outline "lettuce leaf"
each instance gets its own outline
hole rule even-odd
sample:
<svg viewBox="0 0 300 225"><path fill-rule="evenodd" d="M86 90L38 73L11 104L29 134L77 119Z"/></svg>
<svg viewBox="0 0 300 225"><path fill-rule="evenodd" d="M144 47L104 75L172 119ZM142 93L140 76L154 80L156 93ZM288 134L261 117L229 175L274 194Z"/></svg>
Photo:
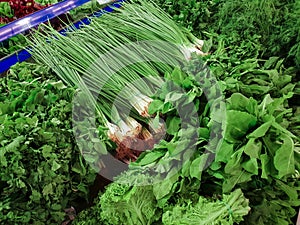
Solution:
<svg viewBox="0 0 300 225"><path fill-rule="evenodd" d="M118 180L108 186L106 191L100 198L101 217L104 222L108 224L115 224L138 225L146 225L151 224L161 218L161 213L158 208L157 203L155 197L153 193L153 188L151 185L141 186L131 186L127 184L118 183Z"/></svg>
<svg viewBox="0 0 300 225"><path fill-rule="evenodd" d="M249 202L244 196L241 190L237 189L228 195L223 195L223 199L214 201L200 196L198 202L194 205L189 202L185 204L176 205L173 209L165 212L164 213L162 218L163 224L168 225L191 225L195 224L200 225L229 225L243 221L243 216L247 215L250 211Z"/></svg>

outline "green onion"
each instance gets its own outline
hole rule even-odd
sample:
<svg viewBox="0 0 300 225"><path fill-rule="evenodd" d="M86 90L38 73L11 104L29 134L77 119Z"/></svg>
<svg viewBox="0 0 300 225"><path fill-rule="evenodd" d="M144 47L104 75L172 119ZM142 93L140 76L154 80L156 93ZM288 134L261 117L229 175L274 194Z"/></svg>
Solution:
<svg viewBox="0 0 300 225"><path fill-rule="evenodd" d="M108 129L108 137L120 145L126 138L135 138L140 135L144 139L153 139L152 134L141 125L136 119L143 121L143 117L149 118L148 107L152 100L149 96L153 95L155 91L163 82L160 75L171 71L176 66L189 59L192 52L203 54L201 50L203 42L195 37L187 30L176 25L168 15L156 6L145 1L140 1L136 3L125 3L121 9L116 9L116 13L105 14L99 18L93 18L91 24L79 30L70 30L65 37L61 35L51 27L47 25L42 26L42 32L36 32L30 41L33 48L32 56L35 60L52 68L55 72L64 82L81 90L85 95L91 106L95 108L99 118ZM159 134L164 132L163 123L155 128L153 121L148 120L150 129ZM119 111L130 112L130 116L120 113Z"/></svg>

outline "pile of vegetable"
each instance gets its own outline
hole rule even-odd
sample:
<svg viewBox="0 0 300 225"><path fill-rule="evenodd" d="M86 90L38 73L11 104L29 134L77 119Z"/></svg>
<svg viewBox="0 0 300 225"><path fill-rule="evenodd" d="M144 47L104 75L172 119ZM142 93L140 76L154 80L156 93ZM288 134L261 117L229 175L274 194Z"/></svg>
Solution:
<svg viewBox="0 0 300 225"><path fill-rule="evenodd" d="M158 220L158 224L198 224L200 220L205 224L233 224L234 222L242 224L295 224L295 218L300 204L299 197L299 135L299 109L295 111L287 105L292 96L292 92L279 98L273 98L268 94L260 103L252 97L247 97L240 93L235 93L225 100L227 110L226 129L222 140L216 152L207 151L205 143L219 141L210 138L209 133L214 132L208 124L213 120L218 120L218 114L207 114L199 107L201 123L200 127L190 127L186 129L180 126L180 122L175 122L183 118L167 107L174 103L172 99L166 100L165 94L175 95L176 91L166 88L171 86L167 83L158 94L154 109L158 112L164 112L169 120L168 133L175 136L169 141L162 141L152 149L142 154L136 162L130 164L131 173L122 175L100 195L97 203L91 210L90 224L101 221L105 224L154 224ZM222 203L220 208L214 206L210 209L206 218L205 211L198 207L198 202L205 201L204 208L209 207L217 196L235 193L241 189L244 196L237 197L242 202L237 206L243 206L240 210ZM171 76L167 75L174 82L178 84L193 83L186 80L194 81L194 76L178 75L178 71L174 71ZM200 97L195 97L194 93L189 91L191 87L185 87L190 95L184 95L178 100L178 104L188 103L188 99L194 99L194 104L199 104ZM148 175L147 171L151 171L151 179L158 179L157 183L140 186L142 178L138 177L139 173ZM198 131L199 137L196 142L190 139L193 129ZM83 218L79 217L78 224L85 224L88 213L83 212ZM212 155L215 160L207 167L207 163ZM244 198L249 199L250 212L247 202ZM194 207L199 210L195 214ZM188 111L186 117L192 114ZM224 215L219 214L223 209ZM195 144L194 148L188 144ZM136 177L137 181L130 181ZM300 94L294 89L296 95ZM234 214L235 210L240 213Z"/></svg>
<svg viewBox="0 0 300 225"><path fill-rule="evenodd" d="M89 204L90 199L89 188L94 182L96 174L84 160L73 141L72 124L70 118L72 107L71 100L75 90L67 87L50 72L48 68L30 63L22 63L14 66L5 77L1 78L0 95L0 218L0 224L58 224L69 219L65 210L72 207L79 209Z"/></svg>
<svg viewBox="0 0 300 225"><path fill-rule="evenodd" d="M51 27L43 25L43 33L36 33L29 42L34 46L33 57L38 64L19 64L11 70L10 76L1 80L8 88L0 90L5 94L0 104L1 133L4 138L0 141L3 155L0 189L5 194L1 195L0 222L24 224L28 223L43 224L44 220L36 212L47 212L47 221L54 224L65 219L67 224L76 217L72 224L130 224L134 225L159 224L295 224L300 205L300 127L299 36L299 1L190 1L158 1L163 11L156 5L142 1L132 1L113 14L107 14L92 21L91 25L61 36ZM82 201L88 204L91 199L89 189L95 178L95 171L112 181L94 200L94 205L75 215L70 207L79 212ZM57 77L31 78L40 69L44 75L54 72ZM26 73L25 80L14 81L13 76ZM11 171L7 165L15 161L16 171ZM22 208L21 212L14 208L16 201ZM13 92L11 86L23 86ZM101 187L105 183L97 175ZM68 219L64 210L71 213ZM51 37L47 43L44 37ZM28 92L27 84L33 91ZM57 136L62 136L63 144ZM40 174L41 169L46 176Z"/></svg>
<svg viewBox="0 0 300 225"><path fill-rule="evenodd" d="M154 59L159 60L167 59L170 64L176 65L177 61L184 61L193 52L204 54L199 50L201 41L196 39L192 34L187 35L167 15L157 13L156 7L143 2L141 6L133 4L125 4L126 10L117 10L116 14L107 14L95 20L88 26L80 30L69 32L67 36L60 36L58 32L50 28L42 34L36 34L32 42L34 59L52 68L61 79L71 86L79 88L86 96L86 101L90 102L92 109L96 109L100 124L107 129L106 137L116 143L116 157L126 163L137 160L139 153L133 149L137 148L141 151L151 148L164 129L161 124L155 128L153 119L150 115L148 107L152 100L150 96L154 94L153 90L160 88L163 81L158 75L173 70L168 64L160 64L156 62L149 62ZM139 45L134 45L133 40L148 41L157 40L157 36L159 41L164 41L172 44L164 47L169 51L162 51L158 54L160 43L146 43ZM149 61L140 63L134 64L134 60L138 60L147 56ZM157 25L152 33L148 31L154 19ZM166 20L174 30L164 28ZM117 26L120 21L127 22L128 26ZM48 36L52 36L49 44L43 40ZM141 24L137 18L141 16L145 18ZM144 140L144 146L140 146L138 139ZM133 27L138 27L138 32L132 32ZM146 122L148 127L142 126L141 122ZM90 39L95 40L91 47ZM55 55L55 57L44 57L48 55ZM118 46L127 45L118 49ZM133 13L138 9L139 13ZM112 71L118 71L113 75Z"/></svg>
<svg viewBox="0 0 300 225"><path fill-rule="evenodd" d="M175 21L188 29L203 39L211 39L213 42L213 50L216 50L218 45L224 45L226 50L224 53L229 55L231 59L235 59L236 62L249 59L267 59L274 56L278 56L285 60L286 64L290 66L296 65L299 70L300 52L300 39L299 32L300 22L299 18L300 12L300 2L296 0L266 0L262 1L256 0L250 2L246 0L239 1L229 0L210 1L178 0L154 0L160 7L170 14ZM227 56L222 54L224 60ZM225 69L231 69L230 65Z"/></svg>

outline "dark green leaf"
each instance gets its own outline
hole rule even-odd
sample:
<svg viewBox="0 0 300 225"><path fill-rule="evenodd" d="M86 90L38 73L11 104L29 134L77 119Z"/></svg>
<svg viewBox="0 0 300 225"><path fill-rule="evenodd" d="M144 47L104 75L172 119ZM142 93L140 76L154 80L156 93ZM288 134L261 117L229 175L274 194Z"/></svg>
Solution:
<svg viewBox="0 0 300 225"><path fill-rule="evenodd" d="M265 135L271 126L273 122L273 120L268 120L270 121L266 122L259 127L251 133L248 136L247 134L247 138L254 138L254 139L265 136Z"/></svg>
<svg viewBox="0 0 300 225"><path fill-rule="evenodd" d="M225 133L225 140L229 141L230 142L235 142L240 139L246 135L249 129L256 125L257 120L256 117L248 113L232 110L228 110L226 113L227 118L226 119L226 124L227 122Z"/></svg>

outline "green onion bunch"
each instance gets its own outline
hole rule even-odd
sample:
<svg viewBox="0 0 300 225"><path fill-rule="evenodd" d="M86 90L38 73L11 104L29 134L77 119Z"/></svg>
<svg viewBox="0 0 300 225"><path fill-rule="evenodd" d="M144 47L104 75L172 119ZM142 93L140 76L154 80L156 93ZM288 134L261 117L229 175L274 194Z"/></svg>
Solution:
<svg viewBox="0 0 300 225"><path fill-rule="evenodd" d="M95 110L99 119L108 130L108 137L120 146L126 138L136 138L140 137L151 140L152 135L137 120L146 123L156 131L163 132L161 124L154 128L152 119L148 112L148 107L152 101L151 97L157 89L162 85L163 81L160 75L171 71L174 67L187 60L193 52L200 54L203 41L199 40L186 30L177 26L167 14L151 3L143 1L133 3L125 3L121 9L116 9L115 13L105 14L98 18L92 18L91 24L79 30L70 28L65 37L48 25L43 25L40 32L36 32L29 41L33 47L32 54L35 61L49 66L64 82L81 90L86 95L86 99Z"/></svg>

